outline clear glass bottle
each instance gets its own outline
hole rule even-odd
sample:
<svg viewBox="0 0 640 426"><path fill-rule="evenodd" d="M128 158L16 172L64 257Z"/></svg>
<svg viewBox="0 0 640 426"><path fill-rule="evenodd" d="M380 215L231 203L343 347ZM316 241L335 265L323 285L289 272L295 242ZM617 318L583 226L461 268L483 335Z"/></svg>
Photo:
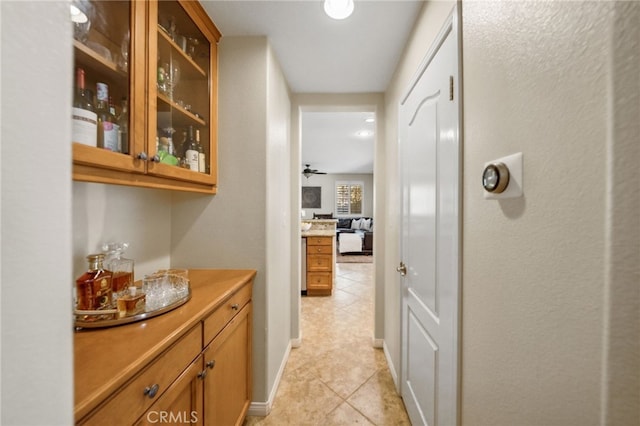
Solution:
<svg viewBox="0 0 640 426"><path fill-rule="evenodd" d="M76 295L77 299L76 310L91 311L109 309L112 307L112 272L107 269L103 266L105 254L92 254L87 256L89 264L88 270L76 280Z"/></svg>
<svg viewBox="0 0 640 426"><path fill-rule="evenodd" d="M116 140L115 145L113 151L118 152L122 152L121 143L120 133L120 129L117 118L116 109L111 96L109 96L109 112L111 117L113 121L113 131L116 136Z"/></svg>
<svg viewBox="0 0 640 426"><path fill-rule="evenodd" d="M118 133L114 127L115 121L116 121L109 108L109 93L108 84L99 82L96 85L97 101L96 110L98 118L97 133L97 146L106 149L113 151L117 151Z"/></svg>
<svg viewBox="0 0 640 426"><path fill-rule="evenodd" d="M200 130L196 130L196 145L198 150L199 156L198 155L199 160L198 165L198 171L202 173L206 173L206 155L204 151L204 148L200 142Z"/></svg>
<svg viewBox="0 0 640 426"><path fill-rule="evenodd" d="M187 140L185 143L185 160L187 165L190 170L195 171L199 171L199 153L195 138L194 137L194 131L193 126L190 125L188 128L188 133Z"/></svg>
<svg viewBox="0 0 640 426"><path fill-rule="evenodd" d="M129 243L107 243L102 246L105 253L104 266L113 273L112 282L112 297L114 301L125 295L129 292L128 288L134 285L134 261L123 257L125 250L129 247Z"/></svg>
<svg viewBox="0 0 640 426"><path fill-rule="evenodd" d="M94 105L93 94L91 90L86 89L85 74L85 69L78 67L76 73L76 91L75 89L72 111L72 141L93 147L97 147L97 116Z"/></svg>
<svg viewBox="0 0 640 426"><path fill-rule="evenodd" d="M121 111L117 119L118 127L119 125L119 140L118 145L121 149L121 153L128 154L129 152L129 143L128 124L129 120L128 111L128 103L127 98L122 98L121 103Z"/></svg>

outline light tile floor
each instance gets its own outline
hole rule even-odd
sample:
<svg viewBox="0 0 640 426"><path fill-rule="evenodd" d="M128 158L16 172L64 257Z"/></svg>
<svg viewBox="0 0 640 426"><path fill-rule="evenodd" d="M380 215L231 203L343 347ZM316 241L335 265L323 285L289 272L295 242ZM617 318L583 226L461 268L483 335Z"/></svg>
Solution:
<svg viewBox="0 0 640 426"><path fill-rule="evenodd" d="M349 263L336 264L336 283L332 297L303 297L301 323L303 340L301 347L292 349L271 412L267 417L246 417L245 426L264 425L410 425L402 400L397 394L382 350L372 348L374 291L373 286L373 264Z"/></svg>

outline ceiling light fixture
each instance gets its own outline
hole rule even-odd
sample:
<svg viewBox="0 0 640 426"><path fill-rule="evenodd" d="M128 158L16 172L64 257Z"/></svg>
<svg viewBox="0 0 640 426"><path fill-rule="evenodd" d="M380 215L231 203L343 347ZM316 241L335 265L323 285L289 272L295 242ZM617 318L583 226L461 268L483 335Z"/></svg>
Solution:
<svg viewBox="0 0 640 426"><path fill-rule="evenodd" d="M375 122L375 118L373 118L369 117L371 118L367 118L366 117L365 122L370 123L371 123Z"/></svg>
<svg viewBox="0 0 640 426"><path fill-rule="evenodd" d="M324 5L324 9L327 15L332 18L338 20L346 19L348 17L353 13L354 7L354 0L325 0Z"/></svg>
<svg viewBox="0 0 640 426"><path fill-rule="evenodd" d="M373 132L366 130L362 130L355 133L360 137L368 137L373 135Z"/></svg>
<svg viewBox="0 0 640 426"><path fill-rule="evenodd" d="M70 5L71 21L77 23L85 23L89 20L88 19L87 15L77 7L73 5Z"/></svg>

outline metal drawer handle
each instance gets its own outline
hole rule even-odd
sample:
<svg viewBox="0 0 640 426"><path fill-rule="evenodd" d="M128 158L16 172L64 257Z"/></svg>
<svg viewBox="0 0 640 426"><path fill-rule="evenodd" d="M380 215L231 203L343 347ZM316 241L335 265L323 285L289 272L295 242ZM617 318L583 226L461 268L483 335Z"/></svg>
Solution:
<svg viewBox="0 0 640 426"><path fill-rule="evenodd" d="M213 369L215 366L215 360L211 360L206 363L206 367L210 369Z"/></svg>
<svg viewBox="0 0 640 426"><path fill-rule="evenodd" d="M154 384L150 387L146 387L143 392L143 394L147 396L151 399L155 397L156 396L159 389L159 385L158 384Z"/></svg>
<svg viewBox="0 0 640 426"><path fill-rule="evenodd" d="M207 372L206 370L203 370L198 373L197 377L202 380L206 378Z"/></svg>
<svg viewBox="0 0 640 426"><path fill-rule="evenodd" d="M235 303L231 305L231 309L233 310L237 310L239 309L239 305L236 303Z"/></svg>

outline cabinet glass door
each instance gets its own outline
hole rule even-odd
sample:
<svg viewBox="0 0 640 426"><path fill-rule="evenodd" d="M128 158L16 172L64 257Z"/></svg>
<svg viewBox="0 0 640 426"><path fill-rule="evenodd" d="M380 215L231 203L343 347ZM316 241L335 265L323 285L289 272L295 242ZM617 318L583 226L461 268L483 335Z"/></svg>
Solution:
<svg viewBox="0 0 640 426"><path fill-rule="evenodd" d="M153 29L149 43L158 47L150 56L150 94L156 93L151 96L149 128L151 161L148 166L148 173L201 183L213 183L215 171L211 167L214 149L212 123L214 112L212 106L212 53L216 41L198 16L199 4L192 2L162 1L157 3L156 22L150 24Z"/></svg>
<svg viewBox="0 0 640 426"><path fill-rule="evenodd" d="M89 164L124 170L144 170L144 165L132 162L132 154L135 150L132 136L136 130L132 119L136 106L132 97L132 81L134 45L133 41L137 36L132 30L132 21L138 2L122 1L105 1L71 0L70 5L70 15L73 28L73 39L75 74L73 90L72 138L73 142L74 162L78 164Z"/></svg>

